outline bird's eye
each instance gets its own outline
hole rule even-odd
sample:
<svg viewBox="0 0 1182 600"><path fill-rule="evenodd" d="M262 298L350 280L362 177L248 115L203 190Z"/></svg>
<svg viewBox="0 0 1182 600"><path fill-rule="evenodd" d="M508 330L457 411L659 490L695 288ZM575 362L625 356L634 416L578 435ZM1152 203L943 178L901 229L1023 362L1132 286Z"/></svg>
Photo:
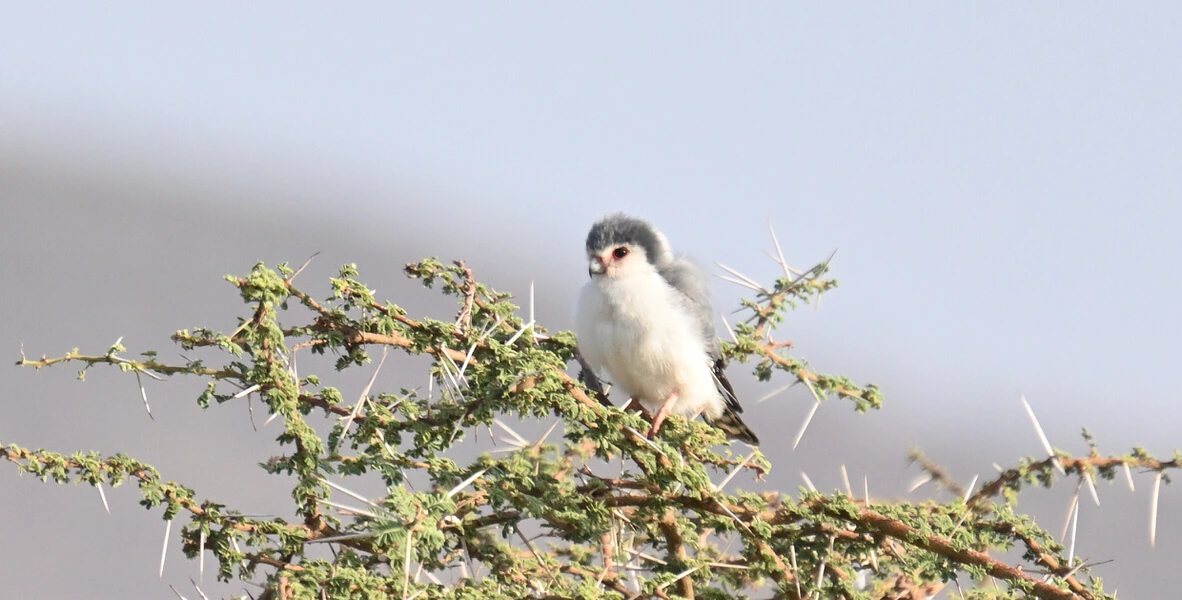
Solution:
<svg viewBox="0 0 1182 600"><path fill-rule="evenodd" d="M612 253L613 257L618 260L623 258L628 255L629 251L626 247L617 247Z"/></svg>

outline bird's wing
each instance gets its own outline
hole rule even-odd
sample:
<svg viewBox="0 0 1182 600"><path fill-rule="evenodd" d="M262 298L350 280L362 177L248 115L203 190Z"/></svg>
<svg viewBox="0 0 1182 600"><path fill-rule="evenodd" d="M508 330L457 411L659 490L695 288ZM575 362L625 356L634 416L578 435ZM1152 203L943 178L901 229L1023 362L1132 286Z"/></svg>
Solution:
<svg viewBox="0 0 1182 600"><path fill-rule="evenodd" d="M716 334L706 278L700 268L690 260L684 257L677 257L659 268L658 271L667 283L682 294L694 318L711 359L711 369L720 394L725 400L728 408L740 414L743 409L739 404L732 386L725 374L721 351Z"/></svg>
<svg viewBox="0 0 1182 600"><path fill-rule="evenodd" d="M698 327L699 333L709 349L712 358L720 356L714 324L713 311L710 303L708 286L704 275L699 267L687 258L678 257L657 268L658 272L666 282L680 293L686 301L686 307L691 313Z"/></svg>

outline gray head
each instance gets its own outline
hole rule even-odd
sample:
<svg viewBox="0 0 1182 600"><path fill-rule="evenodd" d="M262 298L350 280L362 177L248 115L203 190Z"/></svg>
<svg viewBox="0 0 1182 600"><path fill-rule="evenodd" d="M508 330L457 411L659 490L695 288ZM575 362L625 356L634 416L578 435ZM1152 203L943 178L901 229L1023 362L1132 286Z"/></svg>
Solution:
<svg viewBox="0 0 1182 600"><path fill-rule="evenodd" d="M590 257L616 247L629 246L643 248L648 259L654 265L662 264L671 259L672 255L665 237L647 221L621 213L615 213L603 217L593 225L588 234L586 242L586 251Z"/></svg>
<svg viewBox="0 0 1182 600"><path fill-rule="evenodd" d="M589 272L592 276L603 275L613 278L624 277L641 272L646 268L651 269L665 264L672 260L673 256L665 237L646 221L620 213L604 216L592 226L586 241L586 251L590 261Z"/></svg>

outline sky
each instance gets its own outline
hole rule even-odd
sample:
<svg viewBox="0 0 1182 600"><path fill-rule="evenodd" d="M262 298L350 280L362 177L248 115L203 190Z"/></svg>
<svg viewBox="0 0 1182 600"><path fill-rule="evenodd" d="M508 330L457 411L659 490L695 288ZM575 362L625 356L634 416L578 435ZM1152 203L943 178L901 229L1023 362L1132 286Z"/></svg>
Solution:
<svg viewBox="0 0 1182 600"><path fill-rule="evenodd" d="M1081 453L1080 427L1088 427L1106 452L1125 453L1135 444L1165 455L1180 445L1176 363L1180 318L1182 134L1181 8L1173 4L797 5L481 3L323 5L263 2L181 7L144 3L58 7L14 3L0 20L0 274L8 282L0 321L0 352L50 354L78 346L103 349L119 336L162 349L173 329L233 319L234 300L219 280L261 261L298 263L320 250L312 276L328 277L339 264L354 262L387 290L426 301L395 278L401 264L429 255L463 259L521 298L534 281L539 319L555 329L569 327L571 299L586 279L581 241L593 219L619 209L653 220L676 248L712 268L717 261L764 282L776 276L767 224L773 225L789 261L804 268L831 255L840 288L790 319L782 333L815 368L882 386L886 407L863 417L839 402L826 403L796 453L788 447L810 400L798 389L749 409L778 468L773 483L794 490L802 469L822 488L836 488L842 463L881 478L883 493L906 493L906 449L918 446L964 481L1042 450L1018 398L1027 396L1055 446ZM0 472L0 506L19 507L23 520L1 526L0 579L48 598L168 595L192 573L177 552L163 581L156 574L162 526L126 493L107 519L90 490L44 486ZM141 450L144 460L173 467L176 479L222 485L195 447L235 431L216 454L230 464L237 452L266 452L268 439L243 428L242 413L196 412L183 384L160 388L156 423L146 423L137 397L114 374L77 384L68 370L33 373L14 368L0 373L8 395L0 410L0 443L59 449ZM1182 547L1182 496L1164 491L1156 549L1147 544L1150 477L1142 476L1135 490L1101 486L1102 505L1081 516L1081 553L1114 561L1097 571L1129 597L1152 596L1159 574ZM51 578L34 565L86 549L111 564ZM1056 532L1072 492L1069 484L1030 501ZM226 496L275 499L248 465ZM715 303L726 312L746 290L715 280ZM33 543L46 544L38 561L27 557ZM773 388L745 384L753 399Z"/></svg>

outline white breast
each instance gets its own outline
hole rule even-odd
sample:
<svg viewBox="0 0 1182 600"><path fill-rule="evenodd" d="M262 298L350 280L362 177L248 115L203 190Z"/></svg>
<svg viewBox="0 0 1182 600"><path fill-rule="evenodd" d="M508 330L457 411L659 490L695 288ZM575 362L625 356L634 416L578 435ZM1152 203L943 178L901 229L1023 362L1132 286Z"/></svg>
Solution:
<svg viewBox="0 0 1182 600"><path fill-rule="evenodd" d="M707 346L681 295L658 274L654 273L620 279L596 278L583 287L576 310L576 331L581 352L592 366L606 373L612 382L651 410L657 410L670 394L676 392L680 398L672 410L682 414L694 414L704 410L711 417L721 414L723 403L713 380Z"/></svg>

